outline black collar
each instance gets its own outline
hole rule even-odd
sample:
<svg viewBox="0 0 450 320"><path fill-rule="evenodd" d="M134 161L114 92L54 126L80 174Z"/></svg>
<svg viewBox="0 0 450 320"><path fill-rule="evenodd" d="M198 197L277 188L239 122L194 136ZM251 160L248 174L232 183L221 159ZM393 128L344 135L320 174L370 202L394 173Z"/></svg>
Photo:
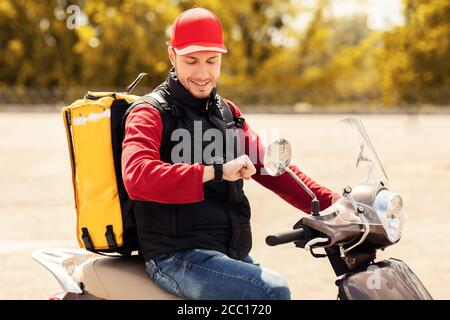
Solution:
<svg viewBox="0 0 450 320"><path fill-rule="evenodd" d="M214 87L209 97L204 99L199 99L193 96L181 83L177 78L174 67L169 71L169 75L166 81L167 86L174 103L177 105L190 107L202 111L206 111L215 102L217 89L218 88Z"/></svg>

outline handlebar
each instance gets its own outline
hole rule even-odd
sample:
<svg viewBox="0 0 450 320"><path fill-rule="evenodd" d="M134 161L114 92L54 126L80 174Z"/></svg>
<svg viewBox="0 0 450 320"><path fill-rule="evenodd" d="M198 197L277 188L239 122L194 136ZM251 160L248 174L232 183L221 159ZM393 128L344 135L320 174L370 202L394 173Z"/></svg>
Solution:
<svg viewBox="0 0 450 320"><path fill-rule="evenodd" d="M295 229L291 231L284 232L273 235L270 235L266 237L266 244L270 246L274 246L291 242L296 241L305 241L309 240L310 237L309 230L306 229L302 227L301 228Z"/></svg>

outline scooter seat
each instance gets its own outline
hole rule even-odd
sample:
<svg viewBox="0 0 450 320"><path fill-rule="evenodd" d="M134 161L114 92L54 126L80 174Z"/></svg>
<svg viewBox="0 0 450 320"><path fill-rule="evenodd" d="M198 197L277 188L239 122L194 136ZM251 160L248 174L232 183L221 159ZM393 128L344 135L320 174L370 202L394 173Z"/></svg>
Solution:
<svg viewBox="0 0 450 320"><path fill-rule="evenodd" d="M127 257L107 257L103 256L94 258L84 263L74 272L73 276L74 280L83 284L86 293L100 299L127 300L172 300L181 298L167 293L156 285L150 278L145 269L145 265L142 257L135 256Z"/></svg>

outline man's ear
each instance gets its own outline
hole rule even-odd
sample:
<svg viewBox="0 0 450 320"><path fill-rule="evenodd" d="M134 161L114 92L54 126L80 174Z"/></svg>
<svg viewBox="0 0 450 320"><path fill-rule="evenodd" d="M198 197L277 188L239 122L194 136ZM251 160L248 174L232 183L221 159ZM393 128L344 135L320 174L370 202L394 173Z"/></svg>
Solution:
<svg viewBox="0 0 450 320"><path fill-rule="evenodd" d="M173 67L175 67L175 56L176 54L173 48L172 47L168 47L168 52L169 58Z"/></svg>

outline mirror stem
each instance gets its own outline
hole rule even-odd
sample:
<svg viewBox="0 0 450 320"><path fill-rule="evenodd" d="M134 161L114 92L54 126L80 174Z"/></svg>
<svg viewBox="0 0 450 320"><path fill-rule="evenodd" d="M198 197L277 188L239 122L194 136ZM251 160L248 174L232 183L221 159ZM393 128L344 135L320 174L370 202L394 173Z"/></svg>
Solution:
<svg viewBox="0 0 450 320"><path fill-rule="evenodd" d="M311 206L312 215L315 216L319 216L320 207L319 205L319 201L316 196L296 174L288 167L287 168L286 166L285 171L289 173L300 185L309 195L312 199Z"/></svg>

